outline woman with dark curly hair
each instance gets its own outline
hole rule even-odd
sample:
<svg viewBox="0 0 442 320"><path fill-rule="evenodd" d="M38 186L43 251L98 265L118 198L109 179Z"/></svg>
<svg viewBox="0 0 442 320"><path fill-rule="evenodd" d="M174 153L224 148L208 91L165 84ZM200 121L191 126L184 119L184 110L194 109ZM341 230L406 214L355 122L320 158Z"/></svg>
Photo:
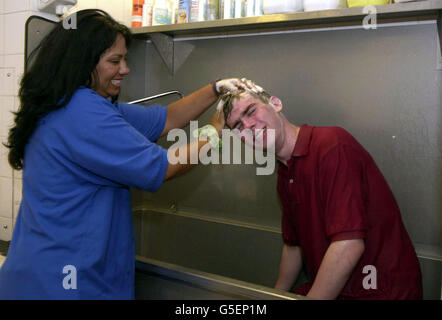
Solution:
<svg viewBox="0 0 442 320"><path fill-rule="evenodd" d="M184 163L171 164L168 160L168 152L178 156L182 149L166 150L156 144L156 140L174 128L182 128L212 105L221 93L235 89L240 83L239 79L222 80L209 84L186 97L167 106L140 107L117 102L121 81L130 71L126 62L127 49L131 41L131 31L100 10L84 10L77 13L77 29L64 29L61 21L42 42L35 52L35 60L22 79L19 95L21 104L15 118L15 125L10 131L8 141L10 165L17 170L23 169L23 197L7 258L0 272L0 299L132 299L134 295L134 240L129 187L157 191L164 181L185 172L195 165ZM219 134L224 125L224 117L216 113L210 123ZM208 143L208 139L198 139L188 145L186 150L199 149Z"/></svg>

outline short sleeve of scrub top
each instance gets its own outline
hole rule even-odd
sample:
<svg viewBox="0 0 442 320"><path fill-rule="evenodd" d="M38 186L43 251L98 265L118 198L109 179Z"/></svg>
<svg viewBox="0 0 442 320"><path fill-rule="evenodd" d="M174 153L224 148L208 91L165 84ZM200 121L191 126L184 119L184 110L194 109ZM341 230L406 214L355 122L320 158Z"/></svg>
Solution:
<svg viewBox="0 0 442 320"><path fill-rule="evenodd" d="M148 106L132 105L119 102L115 105L121 113L124 119L138 131L144 136L151 141L157 141L162 132L163 131L167 115L166 108L160 105Z"/></svg>
<svg viewBox="0 0 442 320"><path fill-rule="evenodd" d="M70 135L67 147L74 162L85 169L94 173L98 179L97 183L105 183L105 181L111 185L119 184L150 191L157 191L163 182L168 164L166 150L152 142L157 140L164 127L168 109L160 106L150 107L133 106L121 104L119 109L90 89L82 89L88 91L88 103L77 103L75 107L80 110L66 110L66 117L70 117L70 121L66 123L67 129L74 134ZM75 103L76 95L71 102Z"/></svg>

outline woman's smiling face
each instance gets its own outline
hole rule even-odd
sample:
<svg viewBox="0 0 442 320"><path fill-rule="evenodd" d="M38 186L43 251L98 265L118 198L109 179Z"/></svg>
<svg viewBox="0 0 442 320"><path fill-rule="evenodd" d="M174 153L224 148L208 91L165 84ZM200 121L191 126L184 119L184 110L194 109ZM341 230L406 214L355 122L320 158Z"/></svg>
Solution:
<svg viewBox="0 0 442 320"><path fill-rule="evenodd" d="M105 98L118 95L120 91L121 80L123 79L125 75L129 74L130 70L127 65L126 57L127 53L126 43L124 37L118 33L115 43L107 50L103 53L92 75L93 82L92 87L99 95Z"/></svg>

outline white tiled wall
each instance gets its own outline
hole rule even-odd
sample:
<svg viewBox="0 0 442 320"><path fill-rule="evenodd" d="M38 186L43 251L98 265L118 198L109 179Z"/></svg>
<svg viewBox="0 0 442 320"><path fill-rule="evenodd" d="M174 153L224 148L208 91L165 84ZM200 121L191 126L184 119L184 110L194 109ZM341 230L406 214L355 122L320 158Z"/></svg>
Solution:
<svg viewBox="0 0 442 320"><path fill-rule="evenodd" d="M38 15L55 20L55 16L48 16L48 14L39 13L37 9L37 0L0 0L0 143L6 142L9 129L13 122L11 111L16 111L19 106L18 91L20 81L24 71L24 47L25 25L28 18L33 15ZM7 161L8 149L0 144L0 240L10 240L21 199L22 179L21 173L11 169ZM118 21L130 27L131 22L132 0L78 0L76 6L69 12L92 8L98 8L107 12Z"/></svg>
<svg viewBox="0 0 442 320"><path fill-rule="evenodd" d="M22 177L21 172L14 171L9 165L7 159L8 149L4 147L2 143L7 142L7 138L9 129L13 123L13 118L12 111L16 111L19 105L18 95L19 83L24 71L24 52L25 24L27 19L32 15L41 15L37 10L37 0L0 0L0 240L7 241L11 239L12 231L15 220L17 208L17 202L21 201L21 193ZM44 17L55 19L55 16L49 16L45 13Z"/></svg>
<svg viewBox="0 0 442 320"><path fill-rule="evenodd" d="M1 202L0 211L0 240L6 241L10 240L11 232L13 227L12 210L12 204L13 186L11 178L5 177L0 176L0 204Z"/></svg>
<svg viewBox="0 0 442 320"><path fill-rule="evenodd" d="M30 11L32 10L34 5L34 1L32 0L3 0L2 2L4 3L3 7L4 13L13 13L17 12Z"/></svg>

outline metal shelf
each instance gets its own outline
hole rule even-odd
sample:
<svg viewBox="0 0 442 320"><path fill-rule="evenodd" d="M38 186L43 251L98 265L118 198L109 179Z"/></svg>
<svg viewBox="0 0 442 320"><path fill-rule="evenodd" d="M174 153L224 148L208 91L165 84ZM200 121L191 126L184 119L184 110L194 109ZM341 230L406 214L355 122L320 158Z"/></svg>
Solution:
<svg viewBox="0 0 442 320"><path fill-rule="evenodd" d="M140 38L149 39L151 35L161 33L172 37L189 36L201 36L223 34L231 34L257 32L262 32L308 28L331 26L354 25L362 25L362 21L368 14L363 12L363 7L355 7L333 10L327 10L307 12L301 12L285 14L277 14L254 17L208 21L168 25L153 26L130 29L136 38ZM442 5L442 0L425 0L425 1L391 4L387 5L375 6L376 10L378 23L436 19L441 15Z"/></svg>
<svg viewBox="0 0 442 320"><path fill-rule="evenodd" d="M255 34L303 29L332 28L358 25L362 27L364 19L371 13L364 10L365 6L342 9L267 15L252 17L198 22L133 28L131 30L135 38L151 40L171 73L174 74L174 40L187 37L224 36L234 36L240 34ZM416 2L400 3L376 6L376 24L392 23L412 21L436 20L437 24L439 43L442 43L442 0L426 0ZM442 68L442 61L438 61L438 66Z"/></svg>

